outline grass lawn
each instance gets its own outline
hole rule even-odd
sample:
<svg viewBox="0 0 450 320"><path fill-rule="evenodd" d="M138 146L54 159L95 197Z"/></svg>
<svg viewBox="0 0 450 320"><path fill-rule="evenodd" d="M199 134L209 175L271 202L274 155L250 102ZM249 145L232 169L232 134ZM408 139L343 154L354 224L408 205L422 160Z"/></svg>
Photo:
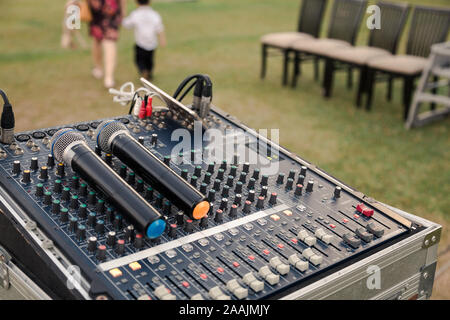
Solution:
<svg viewBox="0 0 450 320"><path fill-rule="evenodd" d="M449 227L450 223L450 118L409 132L404 129L402 120L401 83L395 83L393 102L386 102L386 85L377 85L372 113L353 106L355 90L347 91L344 74L337 74L333 96L329 101L322 98L320 85L313 81L312 65L305 65L297 89L283 88L281 84L281 58L270 58L267 79L259 80L260 52L259 37L268 32L294 30L298 13L299 0L199 0L194 2L178 3L155 2L154 8L161 13L166 27L168 47L157 51L154 83L171 93L185 76L195 73L208 73L214 81L214 104L234 115L253 128L280 128L281 144L359 190L381 201L442 224L445 228L439 251L450 247ZM89 50L64 51L59 46L63 12L63 1L47 0L1 0L0 8L0 87L8 93L14 106L18 131L122 114L128 112L122 106L115 104L100 82L91 77L91 62ZM118 85L131 80L137 84L138 77L133 61L133 31L124 30L119 41L119 58L116 80ZM448 272L436 280L434 298L450 298ZM448 6L448 0L416 0L409 3ZM359 45L367 42L368 30L363 27L358 38ZM405 32L400 51L404 50L406 36ZM129 1L129 10L134 7L134 1ZM86 26L81 30L86 36Z"/></svg>

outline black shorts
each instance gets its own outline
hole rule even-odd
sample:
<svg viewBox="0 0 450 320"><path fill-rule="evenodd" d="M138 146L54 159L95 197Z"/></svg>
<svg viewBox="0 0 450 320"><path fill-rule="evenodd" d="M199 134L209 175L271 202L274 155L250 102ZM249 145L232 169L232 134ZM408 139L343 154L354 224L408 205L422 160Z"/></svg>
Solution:
<svg viewBox="0 0 450 320"><path fill-rule="evenodd" d="M135 62L140 72L147 71L152 71L154 64L154 50L146 50L142 48L137 45L135 45Z"/></svg>

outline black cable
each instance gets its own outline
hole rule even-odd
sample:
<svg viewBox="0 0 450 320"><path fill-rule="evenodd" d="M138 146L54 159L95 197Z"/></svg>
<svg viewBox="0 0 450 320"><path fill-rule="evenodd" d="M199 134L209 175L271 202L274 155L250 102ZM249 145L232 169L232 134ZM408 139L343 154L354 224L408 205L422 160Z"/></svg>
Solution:
<svg viewBox="0 0 450 320"><path fill-rule="evenodd" d="M194 74L184 79L180 84L173 95L173 96L176 100L177 98L180 93L189 82L194 79L197 79L203 76L200 74Z"/></svg>
<svg viewBox="0 0 450 320"><path fill-rule="evenodd" d="M1 116L0 122L1 134L0 141L5 144L11 144L14 140L14 132L15 122L14 113L12 107L6 94L3 90L0 89L0 95L2 96L4 103L3 110Z"/></svg>
<svg viewBox="0 0 450 320"><path fill-rule="evenodd" d="M179 99L176 99L181 102L184 98L192 89L192 88L198 84L198 79L197 81L192 83L189 88L185 90L185 91L181 96Z"/></svg>

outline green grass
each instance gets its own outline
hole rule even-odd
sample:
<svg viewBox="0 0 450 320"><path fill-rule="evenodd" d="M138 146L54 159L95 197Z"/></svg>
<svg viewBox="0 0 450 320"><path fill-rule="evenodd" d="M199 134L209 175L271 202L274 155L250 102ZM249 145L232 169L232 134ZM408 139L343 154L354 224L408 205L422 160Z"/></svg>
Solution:
<svg viewBox="0 0 450 320"><path fill-rule="evenodd" d="M395 83L393 102L385 102L386 85L377 85L373 112L356 109L353 105L355 90L346 90L344 73L337 76L332 100L322 99L320 85L313 81L312 66L305 66L296 90L280 86L281 59L270 58L267 78L263 82L259 78L260 52L259 39L261 35L275 31L294 30L298 13L298 0L200 0L192 3L155 3L154 8L161 13L167 30L168 47L158 51L155 83L163 89L171 93L185 76L194 73L208 73L214 81L214 103L254 128L280 128L281 144L361 191L381 201L446 225L443 243L448 243L447 233L450 222L450 119L407 132L402 123L401 83ZM115 104L99 82L90 76L91 63L89 50L65 51L59 48L59 43L63 9L61 3L53 0L1 0L0 7L0 86L8 92L15 107L18 131L126 113L125 108ZM138 78L133 62L133 36L131 31L124 30L119 41L119 60L116 79L118 84L131 80L137 82ZM448 6L448 0L416 0L409 3ZM362 27L357 44L366 44L368 30ZM402 38L402 51L406 40L406 32Z"/></svg>

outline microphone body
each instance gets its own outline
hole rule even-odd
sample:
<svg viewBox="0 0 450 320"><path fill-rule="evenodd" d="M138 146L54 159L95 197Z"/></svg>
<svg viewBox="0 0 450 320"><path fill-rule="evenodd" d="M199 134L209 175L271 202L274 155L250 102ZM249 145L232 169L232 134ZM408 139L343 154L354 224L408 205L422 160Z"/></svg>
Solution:
<svg viewBox="0 0 450 320"><path fill-rule="evenodd" d="M160 236L165 228L165 222L157 210L150 205L130 186L96 154L91 149L85 142L83 137L72 129L62 129L54 135L52 143L52 152L58 161L62 160L68 165L84 180L89 183L92 187L106 196L107 200L111 202L120 211L127 215L137 228L144 232L150 238L156 238ZM67 139L68 134L81 137L81 139L68 143L64 141L58 145L58 139ZM64 151L55 150L63 144Z"/></svg>
<svg viewBox="0 0 450 320"><path fill-rule="evenodd" d="M209 212L210 205L205 196L183 179L173 170L149 151L133 137L122 123L115 121L106 121L99 125L97 131L97 141L99 146L102 150L113 154L132 169L155 188L159 191L175 205L186 213L190 217L196 219L201 219Z"/></svg>

